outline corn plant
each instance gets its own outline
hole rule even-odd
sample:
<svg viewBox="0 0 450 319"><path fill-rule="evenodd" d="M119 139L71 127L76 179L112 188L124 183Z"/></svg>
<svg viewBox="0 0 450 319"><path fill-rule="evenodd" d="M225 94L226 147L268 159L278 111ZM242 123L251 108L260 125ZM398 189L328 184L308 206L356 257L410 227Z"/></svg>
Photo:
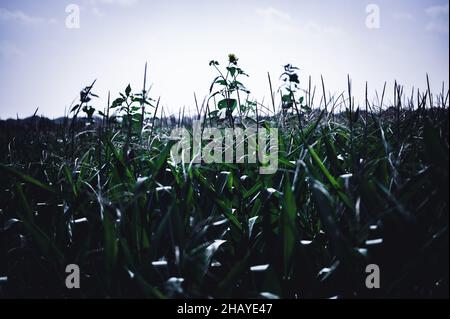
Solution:
<svg viewBox="0 0 450 319"><path fill-rule="evenodd" d="M240 101L240 93L246 92L239 79L246 74L238 66L236 56L230 56L226 69L222 71L214 60L210 63L220 75L213 82L210 98L220 97L218 109L225 112L226 126L232 126L239 111L262 128L279 127L279 166L275 174L261 175L252 163L175 163L170 152L175 141L167 136L181 123L161 116L158 128L147 132L148 139L142 139L143 106L149 106L155 123L156 112L145 85L142 93L134 94L129 85L111 105L122 121L113 121L108 107L103 121L94 121L96 130L77 114L87 105L94 107L92 85L83 90L69 126L69 117L60 122L34 116L29 119L0 122L0 297L81 298L377 298L448 298L449 126L448 91L433 95L429 88L406 99L396 82L396 104L388 105L381 100L367 105L367 112L355 111L350 80L347 97L339 96L346 113L330 108L334 116L325 116L327 103L314 103L312 86L308 85L303 102L294 66L285 67L283 95L272 99L274 114L262 116L263 103L253 103L254 113L245 109L249 100ZM70 263L80 266L81 289L67 290L65 269ZM380 289L368 289L366 285L366 266L379 265L382 280ZM286 117L286 126L279 123L285 109L301 115Z"/></svg>

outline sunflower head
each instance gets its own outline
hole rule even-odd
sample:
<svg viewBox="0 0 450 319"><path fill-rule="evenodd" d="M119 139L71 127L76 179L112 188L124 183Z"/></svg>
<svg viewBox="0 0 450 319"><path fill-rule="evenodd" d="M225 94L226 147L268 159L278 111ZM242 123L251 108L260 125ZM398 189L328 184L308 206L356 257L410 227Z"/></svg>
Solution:
<svg viewBox="0 0 450 319"><path fill-rule="evenodd" d="M237 64L238 60L238 59L235 54L230 54L228 55L229 61L229 63L233 64Z"/></svg>

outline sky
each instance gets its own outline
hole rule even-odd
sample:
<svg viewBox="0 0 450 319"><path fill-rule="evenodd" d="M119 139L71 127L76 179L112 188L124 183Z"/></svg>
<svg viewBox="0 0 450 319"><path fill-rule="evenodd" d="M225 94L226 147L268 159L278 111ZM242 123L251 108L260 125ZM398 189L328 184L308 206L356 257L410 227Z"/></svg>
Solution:
<svg viewBox="0 0 450 319"><path fill-rule="evenodd" d="M351 76L356 102L362 102L366 80L371 97L382 90L384 82L391 88L395 80L405 86L405 92L410 92L412 87L425 89L427 72L434 92L440 92L443 81L447 89L449 81L449 2L442 0L373 0L369 1L355 0L287 0L275 1L261 0L195 1L177 0L80 0L64 1L0 0L0 118L29 117L39 108L38 114L53 117L63 116L81 89L97 79L93 92L101 96L92 103L98 109L104 109L109 90L113 99L130 83L133 89L142 91L144 66L148 61L148 83L152 85L150 96L156 99L160 97L166 112L177 114L181 107L194 111L194 91L200 101L208 95L210 85L216 74L208 64L213 59L225 64L229 53L237 54L240 65L251 77L243 79L254 100L267 103L270 99L267 71L271 76L275 87L285 64L290 63L300 68L301 87L306 89L308 77L312 77L313 84L319 85L322 74L327 92L338 95L347 88L347 74ZM79 25L74 17L73 7L79 9ZM385 96L392 96L390 88Z"/></svg>

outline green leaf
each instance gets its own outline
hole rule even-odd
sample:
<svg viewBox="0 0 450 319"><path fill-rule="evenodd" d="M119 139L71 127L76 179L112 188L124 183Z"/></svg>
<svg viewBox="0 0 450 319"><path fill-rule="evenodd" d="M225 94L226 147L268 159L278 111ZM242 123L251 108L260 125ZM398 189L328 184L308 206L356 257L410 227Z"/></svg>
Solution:
<svg viewBox="0 0 450 319"><path fill-rule="evenodd" d="M292 97L291 94L286 94L282 96L282 101L285 102L290 102L292 101Z"/></svg>
<svg viewBox="0 0 450 319"><path fill-rule="evenodd" d="M71 113L75 111L81 107L78 103L77 105L73 106L70 112L71 112Z"/></svg>
<svg viewBox="0 0 450 319"><path fill-rule="evenodd" d="M322 161L314 150L311 146L308 146L309 154L310 152L311 156L316 163L319 167L320 171L324 174L326 178L335 190L337 191L338 195L343 202L353 211L354 211L354 207L349 198L341 189L340 185L325 166Z"/></svg>
<svg viewBox="0 0 450 319"><path fill-rule="evenodd" d="M198 274L200 280L207 273L209 266L214 255L220 247L220 246L226 242L226 240L214 240L212 243L210 242L205 243L198 247L194 249L191 253L193 260L193 265L196 269L196 274Z"/></svg>
<svg viewBox="0 0 450 319"><path fill-rule="evenodd" d="M424 127L424 135L426 154L433 164L440 168L448 174L449 160L449 155L448 157L449 152L448 147L444 147L441 142L442 139L440 138L438 133L433 127L429 120L426 120Z"/></svg>
<svg viewBox="0 0 450 319"><path fill-rule="evenodd" d="M283 209L281 213L280 223L282 224L280 226L283 243L283 264L284 274L287 278L289 275L292 263L292 259L294 251L296 239L296 220L297 210L295 200L293 195L290 181L288 176L286 173L284 181L284 202Z"/></svg>
<svg viewBox="0 0 450 319"><path fill-rule="evenodd" d="M308 146L309 154L310 152L311 156L318 166L321 171L325 176L332 186L336 189L340 189L340 186L336 180L330 173L323 163L322 161L314 150L311 146Z"/></svg>
<svg viewBox="0 0 450 319"><path fill-rule="evenodd" d="M21 179L25 182L29 183L40 188L53 193L54 191L51 186L45 184L39 181L33 177L23 173L9 166L3 165L5 164L0 163L0 169L1 169Z"/></svg>
<svg viewBox="0 0 450 319"><path fill-rule="evenodd" d="M232 224L234 226L241 232L243 231L243 228L241 224L234 214L233 213L231 208L226 205L223 201L217 198L216 197L215 201L222 209L223 213L225 216Z"/></svg>
<svg viewBox="0 0 450 319"><path fill-rule="evenodd" d="M112 271L116 265L118 252L118 243L114 225L110 218L108 214L104 214L103 224L104 234L104 239L106 262L106 267L108 271Z"/></svg>
<svg viewBox="0 0 450 319"><path fill-rule="evenodd" d="M116 98L118 99L114 100L110 108L112 109L120 106L125 102L125 99L121 98Z"/></svg>
<svg viewBox="0 0 450 319"><path fill-rule="evenodd" d="M237 69L236 67L235 67L227 67L227 69L230 73L233 78L236 73Z"/></svg>
<svg viewBox="0 0 450 319"><path fill-rule="evenodd" d="M218 107L220 109L235 110L237 106L237 100L235 99L224 99L220 101L219 100Z"/></svg>
<svg viewBox="0 0 450 319"><path fill-rule="evenodd" d="M153 166L152 175L155 177L159 172L166 160L170 153L172 147L176 142L177 141L170 140L166 145L153 163Z"/></svg>
<svg viewBox="0 0 450 319"><path fill-rule="evenodd" d="M132 89L131 90L131 85L130 84L126 87L125 92L126 96L129 97Z"/></svg>
<svg viewBox="0 0 450 319"><path fill-rule="evenodd" d="M234 264L230 271L226 274L225 278L219 283L218 287L222 294L226 296L229 295L230 292L233 287L236 283L238 279L248 267L249 260L250 258L250 254L248 253L243 259Z"/></svg>

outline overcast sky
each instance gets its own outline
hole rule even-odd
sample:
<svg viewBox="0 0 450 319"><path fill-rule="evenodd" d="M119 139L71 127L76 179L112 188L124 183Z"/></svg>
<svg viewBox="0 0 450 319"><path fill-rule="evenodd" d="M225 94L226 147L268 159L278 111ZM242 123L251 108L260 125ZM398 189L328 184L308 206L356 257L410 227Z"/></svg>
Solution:
<svg viewBox="0 0 450 319"><path fill-rule="evenodd" d="M207 63L212 59L225 63L228 53L236 53L241 66L250 76L245 82L256 100L268 102L269 92L266 72L270 72L275 83L282 70L282 65L292 63L301 69L301 86L305 87L309 74L317 82L323 74L327 91L338 94L346 88L346 76L350 73L357 98L363 96L365 81L369 83L369 92L382 89L385 80L390 87L395 80L405 85L407 93L411 86L425 88L427 71L434 90L440 90L443 80L448 87L449 71L449 1L435 0L363 1L359 0L319 1L288 0L284 1L252 0L204 1L84 0L62 1L0 0L0 118L31 116L39 106L39 114L55 117L62 115L82 88L97 78L94 92L102 97L93 104L102 109L109 89L114 98L130 82L133 88L141 89L144 65L147 60L149 64L149 82L153 84L151 94L155 99L160 95L162 104L173 112L184 106L192 108L194 90L200 100L208 94L209 84L216 74ZM72 3L80 7L80 29L69 29L66 25L66 6ZM366 6L372 3L380 9L380 28L368 28Z"/></svg>

